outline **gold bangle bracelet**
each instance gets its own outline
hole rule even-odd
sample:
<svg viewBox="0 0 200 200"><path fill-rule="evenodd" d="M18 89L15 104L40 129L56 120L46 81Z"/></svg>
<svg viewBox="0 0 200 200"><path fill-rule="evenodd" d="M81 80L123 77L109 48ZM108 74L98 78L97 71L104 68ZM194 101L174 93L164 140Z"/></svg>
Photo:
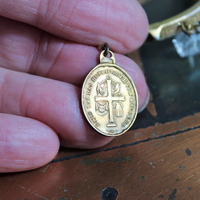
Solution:
<svg viewBox="0 0 200 200"><path fill-rule="evenodd" d="M198 29L200 20L200 1L199 1L186 10L168 19L158 22L149 25L149 36L154 39L157 40L163 40L171 37L175 35L179 32L182 31L186 33L188 35L190 35L194 33L199 30Z"/></svg>

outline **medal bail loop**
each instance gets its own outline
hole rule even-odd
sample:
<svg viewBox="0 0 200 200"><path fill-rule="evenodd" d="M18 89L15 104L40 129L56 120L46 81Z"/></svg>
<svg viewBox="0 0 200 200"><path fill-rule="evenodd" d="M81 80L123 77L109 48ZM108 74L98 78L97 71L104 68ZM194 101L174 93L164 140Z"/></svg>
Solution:
<svg viewBox="0 0 200 200"><path fill-rule="evenodd" d="M103 50L100 55L100 63L108 63L115 64L116 62L115 61L115 57L113 52L109 50L108 54L111 56L109 57L104 56L105 50Z"/></svg>

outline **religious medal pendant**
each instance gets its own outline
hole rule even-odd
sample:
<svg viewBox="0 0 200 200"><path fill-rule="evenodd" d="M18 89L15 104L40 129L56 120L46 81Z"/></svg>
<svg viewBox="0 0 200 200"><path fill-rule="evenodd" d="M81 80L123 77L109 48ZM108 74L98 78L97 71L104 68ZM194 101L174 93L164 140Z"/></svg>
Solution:
<svg viewBox="0 0 200 200"><path fill-rule="evenodd" d="M98 132L106 136L117 136L121 135L131 128L136 118L138 110L138 97L136 89L134 84L132 80L128 74L120 67L115 63L115 59L114 54L107 46L107 49L102 51L100 55L100 64L99 64L91 70L85 79L82 89L82 106L84 114L86 118L92 127Z"/></svg>

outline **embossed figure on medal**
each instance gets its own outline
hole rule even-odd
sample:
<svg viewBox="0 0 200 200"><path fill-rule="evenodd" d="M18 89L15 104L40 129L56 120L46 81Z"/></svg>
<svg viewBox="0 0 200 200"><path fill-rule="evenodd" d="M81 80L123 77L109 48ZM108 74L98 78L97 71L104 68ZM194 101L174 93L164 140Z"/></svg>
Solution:
<svg viewBox="0 0 200 200"><path fill-rule="evenodd" d="M82 103L83 111L87 120L94 129L100 133L106 136L116 136L120 135L124 133L131 127L135 120L138 110L138 97L136 89L134 84L129 75L120 67L116 64L114 54L113 52L109 50L109 47L106 43L103 50L100 55L100 64L91 70L87 76L83 84L82 91Z"/></svg>

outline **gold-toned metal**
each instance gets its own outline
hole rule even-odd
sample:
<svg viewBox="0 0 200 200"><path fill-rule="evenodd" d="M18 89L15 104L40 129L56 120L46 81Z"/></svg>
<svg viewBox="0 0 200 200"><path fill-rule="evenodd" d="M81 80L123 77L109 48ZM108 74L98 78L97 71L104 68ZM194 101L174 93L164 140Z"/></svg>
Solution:
<svg viewBox="0 0 200 200"><path fill-rule="evenodd" d="M163 40L167 38L171 37L175 35L180 31L183 30L187 31L187 28L185 27L185 24L191 25L195 28L196 23L199 23L200 21L200 1L199 1L183 12L175 16L160 22L154 23L149 26L149 33L151 36L152 37L157 40ZM187 33L186 31L186 34L190 34L195 30L189 30L189 28ZM186 28L186 29L182 29L185 28Z"/></svg>
<svg viewBox="0 0 200 200"><path fill-rule="evenodd" d="M193 35L191 34L199 33L199 31L200 23L198 22L194 23L190 22L184 22L182 23L181 24L181 28L183 32L189 36Z"/></svg>
<svg viewBox="0 0 200 200"><path fill-rule="evenodd" d="M134 84L132 80L128 74L120 67L115 63L115 59L113 51L109 51L110 57L105 57L104 55L105 51L102 51L100 55L100 64L91 70L87 76L83 84L82 91L82 106L85 117L93 128L100 133L106 136L118 136L124 133L131 127L135 120L137 115L138 109L138 97L136 89Z"/></svg>

